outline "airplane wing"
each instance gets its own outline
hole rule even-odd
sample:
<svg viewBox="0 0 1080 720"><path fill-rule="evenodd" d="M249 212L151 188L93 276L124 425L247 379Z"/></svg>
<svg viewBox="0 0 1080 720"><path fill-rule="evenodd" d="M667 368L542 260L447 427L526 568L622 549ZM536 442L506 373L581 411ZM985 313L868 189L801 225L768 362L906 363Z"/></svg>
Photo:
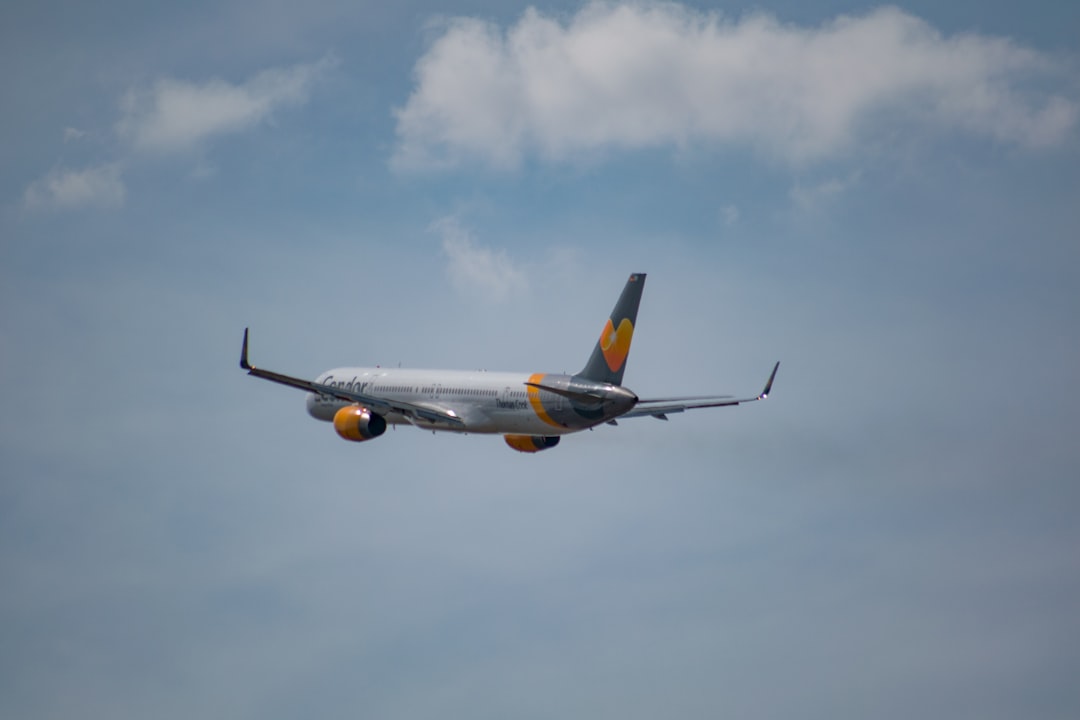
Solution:
<svg viewBox="0 0 1080 720"><path fill-rule="evenodd" d="M766 399L771 391L772 385L778 370L779 361L774 367L762 392L757 397L736 399L731 396L710 396L652 399L640 399L631 410L619 417L619 419L647 416L651 416L662 420L668 420L667 415L684 411L690 409L732 406L754 401Z"/></svg>
<svg viewBox="0 0 1080 720"><path fill-rule="evenodd" d="M464 421L453 410L430 406L423 406L356 392L253 367L248 360L248 329L245 327L240 365L249 375L310 392L362 405L375 412L383 414L394 411L412 420L420 420L430 422L443 422L453 425L464 425Z"/></svg>

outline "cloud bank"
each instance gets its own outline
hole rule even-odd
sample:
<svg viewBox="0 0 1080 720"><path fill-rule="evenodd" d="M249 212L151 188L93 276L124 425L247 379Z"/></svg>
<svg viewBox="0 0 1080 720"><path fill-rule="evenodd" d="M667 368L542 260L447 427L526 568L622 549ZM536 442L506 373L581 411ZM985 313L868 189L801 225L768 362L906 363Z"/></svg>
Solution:
<svg viewBox="0 0 1080 720"><path fill-rule="evenodd" d="M557 163L596 151L670 146L747 144L780 161L803 164L848 151L880 122L912 122L941 131L955 131L1030 148L1060 143L1076 124L1077 102L1034 81L1066 74L1048 57L1007 40L972 33L947 37L924 21L893 7L880 8L862 16L842 16L819 27L797 27L760 13L734 21L674 4L598 2L589 5L564 24L531 8L506 32L495 24L471 18L454 18L415 66L416 87L397 115L397 146L392 162L399 169L431 169L472 161L498 168L513 168L529 155Z"/></svg>

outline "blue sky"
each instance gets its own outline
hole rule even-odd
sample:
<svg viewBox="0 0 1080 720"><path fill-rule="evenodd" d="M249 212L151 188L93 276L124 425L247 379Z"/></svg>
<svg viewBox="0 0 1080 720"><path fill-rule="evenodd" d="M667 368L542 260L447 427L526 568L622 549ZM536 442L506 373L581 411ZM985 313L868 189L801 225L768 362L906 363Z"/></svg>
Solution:
<svg viewBox="0 0 1080 720"><path fill-rule="evenodd" d="M1078 7L1070 3L915 3L889 7L846 2L733 4L326 2L222 2L155 7L119 2L10 4L1 11L0 286L0 715L14 717L619 717L1076 717L1080 626L1078 391L1080 280ZM627 273L650 273L625 382L641 395L757 391L775 359L783 364L770 402L600 428L533 457L512 453L498 438L435 436L404 428L359 446L305 415L302 394L246 378L236 367L242 329L250 325L255 362L307 377L342 363L574 372L583 364Z"/></svg>

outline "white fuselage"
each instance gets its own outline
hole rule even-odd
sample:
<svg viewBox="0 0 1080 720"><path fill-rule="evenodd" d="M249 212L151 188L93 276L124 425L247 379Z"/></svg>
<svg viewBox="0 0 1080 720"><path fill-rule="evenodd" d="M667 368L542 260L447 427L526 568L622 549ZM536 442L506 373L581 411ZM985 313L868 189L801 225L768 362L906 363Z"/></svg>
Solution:
<svg viewBox="0 0 1080 720"><path fill-rule="evenodd" d="M554 419L568 409L568 401L560 395L526 386L526 382L541 382L546 375L505 372L405 369L355 367L334 369L321 374L315 381L320 384L434 409L451 407L464 423L460 426L433 425L392 412L385 416L387 423L415 425L422 428L472 433L499 433L545 435L556 435L579 431L604 420L586 424L574 423L563 424ZM332 421L336 412L350 403L340 399L309 393L306 398L309 415L324 421Z"/></svg>

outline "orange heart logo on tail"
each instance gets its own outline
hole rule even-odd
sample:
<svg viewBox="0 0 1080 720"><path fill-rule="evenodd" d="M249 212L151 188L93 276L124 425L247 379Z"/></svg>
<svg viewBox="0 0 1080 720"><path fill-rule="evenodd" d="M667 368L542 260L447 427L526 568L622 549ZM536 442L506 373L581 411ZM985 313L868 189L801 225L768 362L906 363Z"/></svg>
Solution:
<svg viewBox="0 0 1080 720"><path fill-rule="evenodd" d="M613 325L610 317L601 333L600 346L607 365L612 372L618 372L625 362L630 348L633 332L633 326L629 319L622 319L617 329Z"/></svg>

